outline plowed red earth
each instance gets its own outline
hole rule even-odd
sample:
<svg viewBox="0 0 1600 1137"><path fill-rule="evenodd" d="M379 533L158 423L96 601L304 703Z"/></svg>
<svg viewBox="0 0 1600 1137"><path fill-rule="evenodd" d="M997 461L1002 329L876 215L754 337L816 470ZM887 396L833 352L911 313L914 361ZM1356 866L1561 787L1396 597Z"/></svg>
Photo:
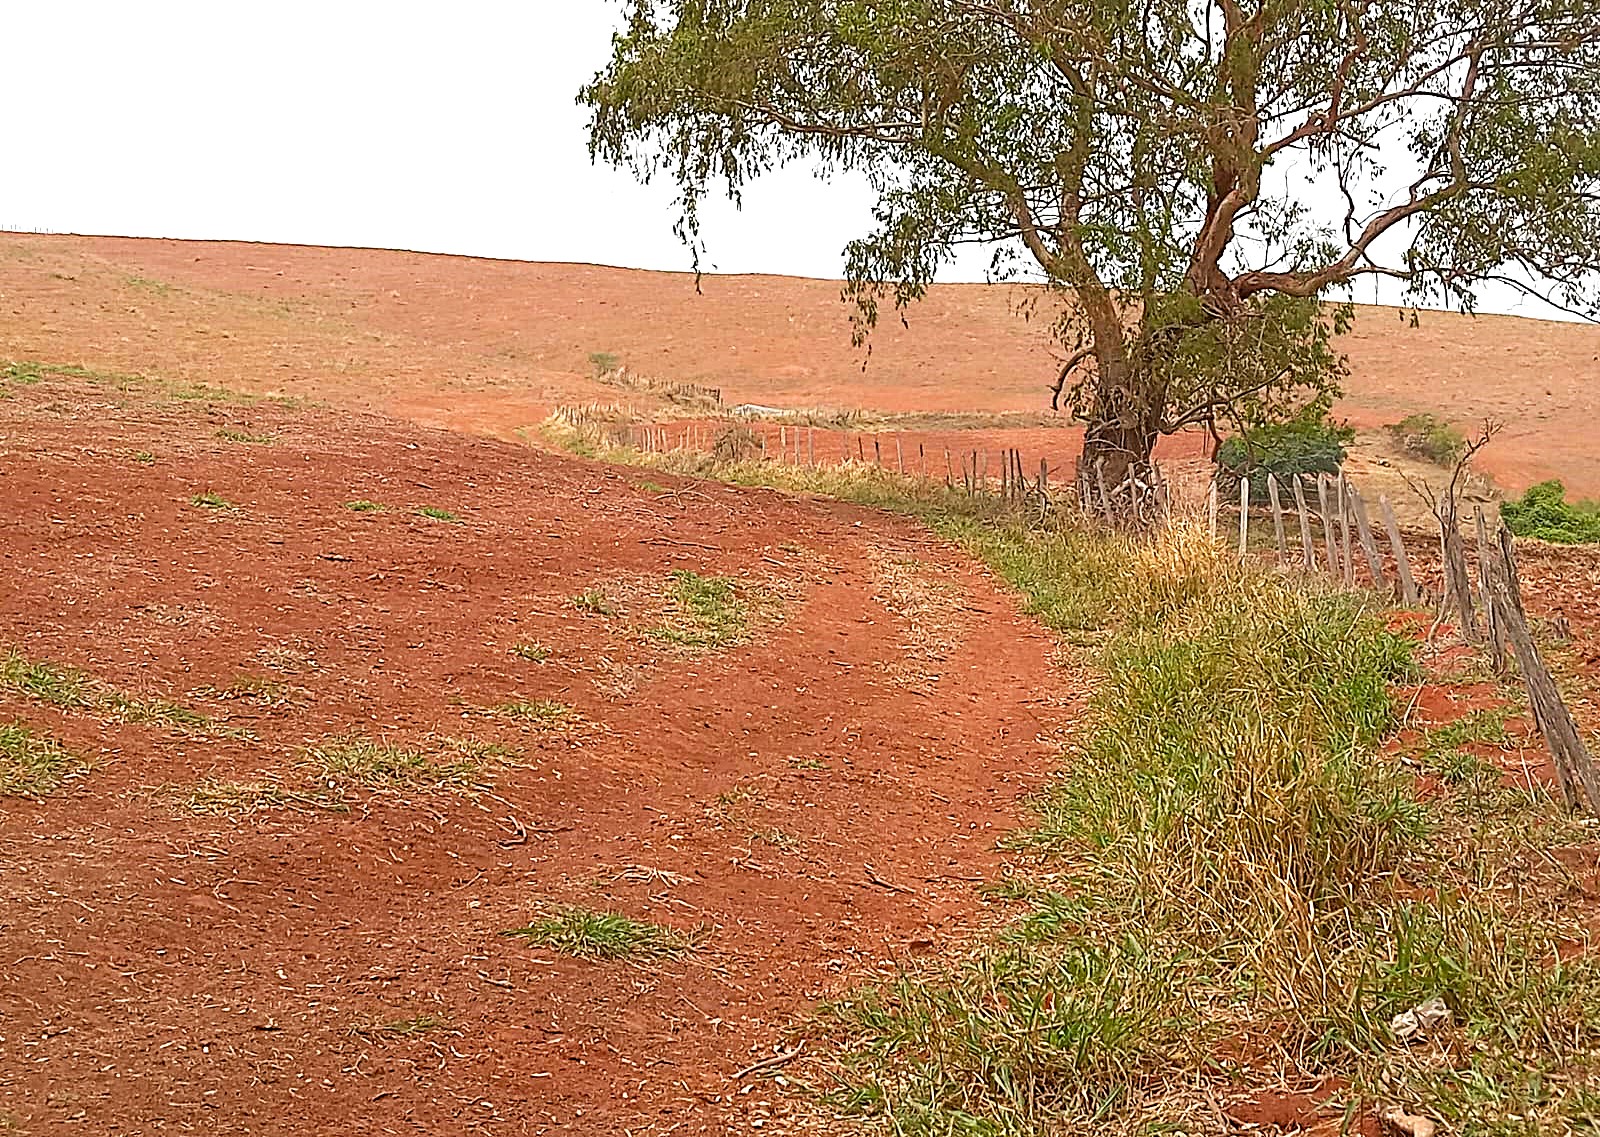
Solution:
<svg viewBox="0 0 1600 1137"><path fill-rule="evenodd" d="M0 648L74 667L132 695L163 697L212 717L217 728L183 731L0 694L0 718L52 735L93 763L89 773L39 801L0 797L0 1115L24 1133L700 1133L782 1126L784 1107L765 1083L744 1094L732 1075L779 1044L795 1015L869 966L943 946L975 917L978 880L996 864L995 841L1050 763L1047 640L974 566L916 526L843 505L657 478L346 412L170 401L54 378L0 399ZM318 741L349 732L408 744L445 734L501 744L517 756L473 792L356 793L346 813L292 806L223 817L194 814L182 798L199 781L290 776ZM653 581L680 567L742 579L781 598L778 615L745 646L683 655L568 600L622 572ZM560 902L612 909L704 936L696 953L657 963L577 961L504 934ZM570 704L583 725L554 733L519 727L481 709L541 697ZM883 558L947 591L913 628ZM214 694L244 677L283 683L287 701L260 706ZM542 665L509 653L523 639L550 647ZM438 1022L410 1036L373 1031L372 1024ZM924 634L943 620L952 633L931 653ZM216 512L190 503L207 492L237 507ZM216 436L223 429L274 439L253 445ZM357 514L342 502L382 502L386 512ZM420 507L448 509L457 523L416 516Z"/></svg>

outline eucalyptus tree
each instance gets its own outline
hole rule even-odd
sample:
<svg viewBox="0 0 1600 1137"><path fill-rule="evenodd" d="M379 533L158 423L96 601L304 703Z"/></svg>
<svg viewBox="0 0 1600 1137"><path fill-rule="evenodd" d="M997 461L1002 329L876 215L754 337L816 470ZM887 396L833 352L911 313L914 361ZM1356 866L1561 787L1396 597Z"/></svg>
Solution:
<svg viewBox="0 0 1600 1137"><path fill-rule="evenodd" d="M1249 423L1327 406L1345 370L1333 338L1351 312L1335 299L1366 277L1398 279L1408 300L1473 308L1483 287L1497 282L1594 318L1600 247L1600 5L1594 0L630 0L608 64L583 91L594 156L678 185L681 235L700 257L699 206L710 192L737 196L753 177L796 160L866 176L876 193L875 225L845 250L855 338L864 340L885 305L911 305L963 244L992 245L995 277L1033 277L1060 297L1051 307L1062 364L1055 396L1087 422L1085 457L1116 475L1147 460L1158 436L1190 424Z"/></svg>

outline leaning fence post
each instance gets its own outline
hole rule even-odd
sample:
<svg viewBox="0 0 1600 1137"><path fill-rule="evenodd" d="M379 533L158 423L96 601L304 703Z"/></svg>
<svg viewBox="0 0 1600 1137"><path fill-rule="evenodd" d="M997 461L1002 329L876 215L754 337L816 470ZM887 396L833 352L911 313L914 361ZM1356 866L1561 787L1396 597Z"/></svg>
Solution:
<svg viewBox="0 0 1600 1137"><path fill-rule="evenodd" d="M1410 567L1407 553L1392 506L1386 496L1380 496L1379 503L1384 523L1395 557L1399 581L1401 601L1408 607L1416 607L1419 602L1419 596Z"/></svg>
<svg viewBox="0 0 1600 1137"><path fill-rule="evenodd" d="M1349 488L1350 502L1354 511L1359 539L1367 560L1374 588L1381 588L1387 586L1387 579L1372 532L1369 517L1364 500L1358 490L1352 484Z"/></svg>
<svg viewBox="0 0 1600 1137"><path fill-rule="evenodd" d="M1343 559L1343 567L1344 579L1347 586L1353 587L1355 582L1355 570L1351 537L1349 486L1342 469L1338 476L1337 483L1341 540L1341 555Z"/></svg>

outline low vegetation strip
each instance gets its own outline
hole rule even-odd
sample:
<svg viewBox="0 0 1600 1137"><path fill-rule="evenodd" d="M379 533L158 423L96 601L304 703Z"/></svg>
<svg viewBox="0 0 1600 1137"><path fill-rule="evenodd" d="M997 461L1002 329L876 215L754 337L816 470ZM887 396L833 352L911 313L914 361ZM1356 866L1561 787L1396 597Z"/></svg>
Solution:
<svg viewBox="0 0 1600 1137"><path fill-rule="evenodd" d="M1410 643L1386 631L1379 599L1296 582L1238 562L1201 534L1178 529L1150 542L1018 521L942 488L852 467L823 470L608 450L604 456L737 482L806 490L914 513L971 550L1021 593L1026 608L1078 646L1103 679L1057 780L1035 800L1033 824L1010 839L1019 862L995 890L1022 910L958 957L887 977L825 1007L816 1028L831 1044L828 1100L897 1134L1020 1137L1078 1131L1141 1133L1228 1127L1220 1106L1288 1082L1324 1086L1324 1123L1352 1125L1374 1104L1438 1120L1451 1131L1514 1134L1568 1131L1600 1111L1600 971L1583 947L1588 936L1561 903L1566 880L1544 872L1552 849L1581 840L1560 807L1536 787L1508 787L1497 768L1452 757L1448 777L1426 794L1383 744L1399 723L1390 687L1417 674ZM1493 733L1476 721L1459 734Z"/></svg>
<svg viewBox="0 0 1600 1137"><path fill-rule="evenodd" d="M1562 950L1567 933L1538 905L1508 902L1480 885L1549 843L1564 822L1549 800L1484 779L1424 806L1413 780L1377 746L1397 721L1389 684L1413 675L1411 651L1359 596L1306 589L1228 558L1201 536L1179 532L1147 545L1088 533L982 526L954 518L944 524L1010 580L1044 621L1064 631L1101 633L1095 660L1105 679L1091 703L1088 725L1014 848L1030 856L1000 891L1025 903L1024 913L957 963L897 976L831 1006L823 1021L840 1049L841 1105L880 1115L900 1134L1039 1134L1093 1129L1137 1133L1155 1116L1173 1123L1205 1109L1207 1096L1275 1084L1286 1070L1348 1087L1327 1108L1355 1111L1376 1100L1433 1116L1464 1132L1553 1132L1592 1108L1600 974L1586 956ZM1411 1037L1392 1024L1438 998L1448 1011L1427 1038Z"/></svg>
<svg viewBox="0 0 1600 1137"><path fill-rule="evenodd" d="M656 959L683 955L693 947L694 937L664 926L633 919L618 913L566 906L538 919L525 927L509 930L505 935L526 940L567 955L595 960L638 959Z"/></svg>

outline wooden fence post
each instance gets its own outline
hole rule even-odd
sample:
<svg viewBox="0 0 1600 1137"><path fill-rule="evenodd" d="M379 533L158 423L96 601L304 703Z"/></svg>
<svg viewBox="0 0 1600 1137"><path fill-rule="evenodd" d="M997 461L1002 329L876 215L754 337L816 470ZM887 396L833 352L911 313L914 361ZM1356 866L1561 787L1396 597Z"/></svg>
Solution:
<svg viewBox="0 0 1600 1137"><path fill-rule="evenodd" d="M1239 542L1238 554L1241 559L1246 555L1249 523L1250 483L1248 476L1240 477L1240 501Z"/></svg>
<svg viewBox="0 0 1600 1137"><path fill-rule="evenodd" d="M1500 530L1500 555L1494 559L1492 593L1487 601L1496 608L1496 616L1514 650L1528 690L1532 712L1550 750L1561 788L1570 807L1581 805L1578 790L1581 785L1591 815L1600 809L1600 777L1553 679L1532 638L1522 605L1519 577L1510 530Z"/></svg>
<svg viewBox="0 0 1600 1137"><path fill-rule="evenodd" d="M1303 489L1301 476L1296 474L1291 482L1295 499L1302 542L1303 563L1307 571L1317 571L1318 565L1308 515L1308 509Z"/></svg>
<svg viewBox="0 0 1600 1137"><path fill-rule="evenodd" d="M1219 487L1217 478L1215 474L1210 485L1208 497L1208 516L1210 537L1215 542L1218 537Z"/></svg>
<svg viewBox="0 0 1600 1137"><path fill-rule="evenodd" d="M1095 470L1096 480L1102 508L1105 521L1109 524L1113 522L1113 511L1110 496L1107 489L1104 477L1105 458L1097 459Z"/></svg>
<svg viewBox="0 0 1600 1137"><path fill-rule="evenodd" d="M1286 561L1287 557L1284 522L1282 514L1278 482L1274 474L1268 471L1267 486L1276 542L1280 561Z"/></svg>
<svg viewBox="0 0 1600 1137"><path fill-rule="evenodd" d="M1341 574L1341 567L1339 559L1336 532L1329 508L1328 495L1328 475L1320 472L1317 477L1317 488L1320 517L1322 526L1329 573L1337 579Z"/></svg>
<svg viewBox="0 0 1600 1137"><path fill-rule="evenodd" d="M1481 506L1475 506L1476 546L1478 565L1479 588L1484 601L1486 630L1491 651L1491 661L1497 674L1503 674L1507 664L1505 634L1496 607L1492 601L1492 559L1485 516Z"/></svg>
<svg viewBox="0 0 1600 1137"><path fill-rule="evenodd" d="M895 434L895 447L897 462L898 473L903 477L905 473L905 467L901 435L898 431Z"/></svg>
<svg viewBox="0 0 1600 1137"><path fill-rule="evenodd" d="M1355 570L1351 538L1349 486L1342 469L1338 476L1337 483L1341 540L1341 552L1345 585L1353 588L1355 581Z"/></svg>
<svg viewBox="0 0 1600 1137"><path fill-rule="evenodd" d="M953 474L951 456L949 448L945 446L944 451L944 455L946 470L946 484L947 488L953 487Z"/></svg>
<svg viewBox="0 0 1600 1137"><path fill-rule="evenodd" d="M1386 496L1379 496L1380 510L1396 561L1401 601L1408 607L1416 607L1419 602L1419 596L1411 570L1407 553L1392 506Z"/></svg>
<svg viewBox="0 0 1600 1137"><path fill-rule="evenodd" d="M1352 484L1349 488L1359 539L1366 557L1372 579L1373 587L1381 589L1387 585L1387 580L1379 553L1373 535L1368 514L1364 500L1358 490Z"/></svg>
<svg viewBox="0 0 1600 1137"><path fill-rule="evenodd" d="M1463 538L1456 520L1455 508L1452 501L1445 517L1440 518L1442 559L1446 587L1445 600L1446 609L1453 604L1458 615L1461 635L1470 643L1479 643L1479 637Z"/></svg>

